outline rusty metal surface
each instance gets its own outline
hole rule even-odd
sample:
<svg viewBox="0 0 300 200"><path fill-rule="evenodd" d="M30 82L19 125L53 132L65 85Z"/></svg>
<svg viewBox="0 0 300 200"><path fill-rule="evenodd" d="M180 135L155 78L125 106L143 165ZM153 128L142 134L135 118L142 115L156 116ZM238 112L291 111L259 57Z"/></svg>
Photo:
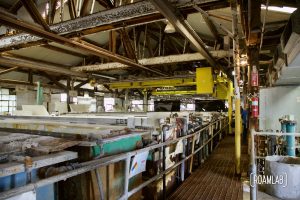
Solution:
<svg viewBox="0 0 300 200"><path fill-rule="evenodd" d="M220 144L202 166L202 167L193 172L191 176L187 178L187 179L168 199L172 200L177 199L182 199L186 200L191 199L198 200L205 199L209 200L213 199L215 200L219 199L223 200L232 199L237 200L242 199L242 183L239 177L235 176L234 161L234 138L228 135ZM242 157L241 166L244 168L243 171L247 170L247 151L246 147L243 147L242 152Z"/></svg>
<svg viewBox="0 0 300 200"><path fill-rule="evenodd" d="M152 14L158 13L154 6L148 1L142 1L140 2L134 3L124 6L118 7L113 9L107 10L80 18L64 22L50 26L50 30L59 34L63 35L75 32L81 31L95 27L98 27L108 25L115 23L125 22L127 20L133 19L145 16L149 16ZM42 40L40 37L33 35L25 33L21 33L19 34L1 38L0 43L0 49L6 48L26 43L31 42ZM193 5L194 3L199 4L214 2L218 2L218 0L193 0L195 1L187 0L181 0L177 1L176 5L181 8Z"/></svg>
<svg viewBox="0 0 300 200"><path fill-rule="evenodd" d="M84 51L93 55L110 59L130 66L139 68L147 70L159 75L164 76L168 76L168 74L163 73L159 71L146 67L135 62L130 59L126 58L126 57L115 54L107 50L89 43L82 41L76 41L66 38L54 33L43 30L36 26L29 23L18 20L15 19L11 17L5 16L1 10L0 11L0 22L3 24L13 28L27 32L32 34L58 43L75 49ZM1 58L1 62L2 64L4 58Z"/></svg>

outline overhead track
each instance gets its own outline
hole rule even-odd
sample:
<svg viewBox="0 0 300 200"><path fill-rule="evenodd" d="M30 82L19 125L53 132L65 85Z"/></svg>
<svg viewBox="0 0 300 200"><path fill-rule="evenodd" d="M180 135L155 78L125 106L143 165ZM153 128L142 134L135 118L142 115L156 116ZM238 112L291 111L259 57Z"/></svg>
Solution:
<svg viewBox="0 0 300 200"><path fill-rule="evenodd" d="M133 61L127 58L113 53L107 50L91 44L81 41L75 41L61 36L41 29L38 27L30 24L10 17L5 15L2 15L0 10L0 23L4 24L4 25L18 29L32 34L58 43L64 45L77 49L81 50L99 57L104 57L112 60L118 62L125 64L129 66L135 67L153 72L154 73L163 76L168 76L167 74L148 68Z"/></svg>

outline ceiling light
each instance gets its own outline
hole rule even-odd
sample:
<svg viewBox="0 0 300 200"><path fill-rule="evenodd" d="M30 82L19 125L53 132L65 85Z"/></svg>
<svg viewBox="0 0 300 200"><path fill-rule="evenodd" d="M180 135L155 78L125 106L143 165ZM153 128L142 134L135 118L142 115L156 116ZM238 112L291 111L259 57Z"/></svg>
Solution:
<svg viewBox="0 0 300 200"><path fill-rule="evenodd" d="M174 26L168 21L167 20L167 24L164 31L166 33L175 33L176 31Z"/></svg>
<svg viewBox="0 0 300 200"><path fill-rule="evenodd" d="M248 60L241 60L240 65L242 66L246 66L248 64L247 61Z"/></svg>
<svg viewBox="0 0 300 200"><path fill-rule="evenodd" d="M298 8L290 7L284 7L286 6L282 7L272 6L268 6L268 10L273 11L275 11L285 13L292 13ZM267 6L263 5L262 4L261 9L265 9L264 10L267 8L265 7Z"/></svg>

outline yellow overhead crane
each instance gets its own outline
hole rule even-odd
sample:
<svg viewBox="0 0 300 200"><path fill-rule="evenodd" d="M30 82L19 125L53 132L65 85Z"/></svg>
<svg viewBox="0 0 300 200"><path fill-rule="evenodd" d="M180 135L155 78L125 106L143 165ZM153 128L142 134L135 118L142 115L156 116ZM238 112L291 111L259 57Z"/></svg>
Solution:
<svg viewBox="0 0 300 200"><path fill-rule="evenodd" d="M146 90L149 89L153 89L152 95L184 95L207 94L221 100L227 100L229 105L228 112L229 120L229 124L231 124L232 118L232 106L233 88L233 84L231 80L227 78L227 76L222 72L217 73L219 74L214 74L212 67L206 67L202 68L196 68L196 77L176 78L166 79L156 79L148 80L132 81L114 82L108 83L110 89L142 89ZM196 90L176 90L176 87L181 87L183 86L196 86ZM164 87L174 87L174 90L156 90L156 88L162 88ZM231 126L229 126L229 133L233 132Z"/></svg>
<svg viewBox="0 0 300 200"><path fill-rule="evenodd" d="M171 79L164 79L150 80L136 81L116 82L108 83L110 89L139 89L152 88L167 87L186 86L191 86L196 85L196 78L175 78Z"/></svg>
<svg viewBox="0 0 300 200"><path fill-rule="evenodd" d="M228 79L226 75L222 73L217 75L213 75L212 67L205 67L203 68L196 68L196 77L179 78L175 78L167 79L168 78L160 79L142 80L134 81L130 81L114 82L108 83L110 89L154 89L151 95L185 95L206 94L211 95L219 99L223 99L228 100L228 93L231 89L229 88L231 80ZM175 90L175 87L181 87L183 86L196 86L196 90ZM174 90L159 91L155 89L158 88L162 88L165 87L174 87Z"/></svg>

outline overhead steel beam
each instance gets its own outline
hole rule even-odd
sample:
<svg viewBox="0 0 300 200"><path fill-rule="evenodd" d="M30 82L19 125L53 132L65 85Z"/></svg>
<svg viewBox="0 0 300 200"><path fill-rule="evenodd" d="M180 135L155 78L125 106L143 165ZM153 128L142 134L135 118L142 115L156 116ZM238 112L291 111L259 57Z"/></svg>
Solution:
<svg viewBox="0 0 300 200"><path fill-rule="evenodd" d="M165 65L169 64L173 64L185 62L190 62L194 61L205 60L205 58L202 54L198 53L192 53L188 54L183 54L164 56L155 57L151 58L147 58L138 60L138 64L139 63L145 66ZM109 63L99 64L82 66L74 67L71 68L71 70L78 71L85 71L89 72L96 71L103 71L117 69L123 69L128 68L128 66L120 63L115 62L111 62ZM228 51L220 50L216 51L211 51L212 56L219 59L223 58L228 57ZM232 52L230 52L229 55L232 56Z"/></svg>
<svg viewBox="0 0 300 200"><path fill-rule="evenodd" d="M0 21L1 23L14 28L30 33L35 35L58 43L64 45L81 50L99 57L103 57L134 67L135 67L153 72L154 73L163 76L169 76L166 74L152 69L139 64L125 57L115 54L113 54L107 50L91 44L81 41L80 42L69 39L50 32L40 29L40 28L25 22L18 20L12 18L4 15L0 15Z"/></svg>
<svg viewBox="0 0 300 200"><path fill-rule="evenodd" d="M4 70L0 71L0 75L5 74L9 72L14 71L18 69L18 67L14 67Z"/></svg>
<svg viewBox="0 0 300 200"><path fill-rule="evenodd" d="M129 57L131 59L136 61L137 63L137 58L135 53L134 48L131 42L130 38L126 29L124 28L120 30L121 37L123 45L123 47L128 58Z"/></svg>
<svg viewBox="0 0 300 200"><path fill-rule="evenodd" d="M116 27L122 28L122 24L130 25L129 21L133 21L130 23L135 25L142 24L163 18L149 1L142 1L103 11L90 15L72 20L67 21L57 24L50 26L51 31L55 32L61 35L72 34L80 31L89 30L89 34L101 31L106 30L116 29ZM18 45L20 45L32 42L41 41L42 38L26 33L21 33L14 35L5 37L0 39L0 49L8 49ZM224 1L218 0L180 0L175 4L179 9L184 9L189 7L195 4L201 5L209 5L216 6L216 3L219 3L223 5Z"/></svg>
<svg viewBox="0 0 300 200"><path fill-rule="evenodd" d="M53 73L62 74L70 76L81 77L87 77L87 74L80 72L71 71L71 70L63 68L64 67L59 67L51 65L38 62L34 62L22 59L9 57L7 56L0 56L0 64L11 67L17 67L22 68L33 69L41 71L51 72Z"/></svg>
<svg viewBox="0 0 300 200"><path fill-rule="evenodd" d="M74 87L75 91L76 90L80 88L91 81L91 79L86 79L88 80L83 81Z"/></svg>
<svg viewBox="0 0 300 200"><path fill-rule="evenodd" d="M216 61L206 48L204 43L201 39L184 18L178 9L176 8L166 0L151 0L154 6L158 9L160 13L162 13L175 28L178 32L190 42L197 50L200 53L205 57L209 64L213 67L217 67L217 65L218 65Z"/></svg>
<svg viewBox="0 0 300 200"><path fill-rule="evenodd" d="M13 58L17 58L29 61L42 63L47 64L53 66L66 68L70 68L70 66L68 65L64 65L56 63L43 60L37 59L32 58L20 55L13 53L2 53L2 56L8 56Z"/></svg>
<svg viewBox="0 0 300 200"><path fill-rule="evenodd" d="M41 74L51 81L60 88L64 90L67 90L67 86L63 84L56 80L56 78L44 72L41 73Z"/></svg>
<svg viewBox="0 0 300 200"><path fill-rule="evenodd" d="M50 29L48 25L44 19L43 19L36 6L34 2L32 1L34 0L21 0L24 6L34 21L43 27L45 30L50 31Z"/></svg>
<svg viewBox="0 0 300 200"><path fill-rule="evenodd" d="M11 7L9 10L11 13L16 14L18 10L22 7L23 4L22 4L21 0L17 0Z"/></svg>

